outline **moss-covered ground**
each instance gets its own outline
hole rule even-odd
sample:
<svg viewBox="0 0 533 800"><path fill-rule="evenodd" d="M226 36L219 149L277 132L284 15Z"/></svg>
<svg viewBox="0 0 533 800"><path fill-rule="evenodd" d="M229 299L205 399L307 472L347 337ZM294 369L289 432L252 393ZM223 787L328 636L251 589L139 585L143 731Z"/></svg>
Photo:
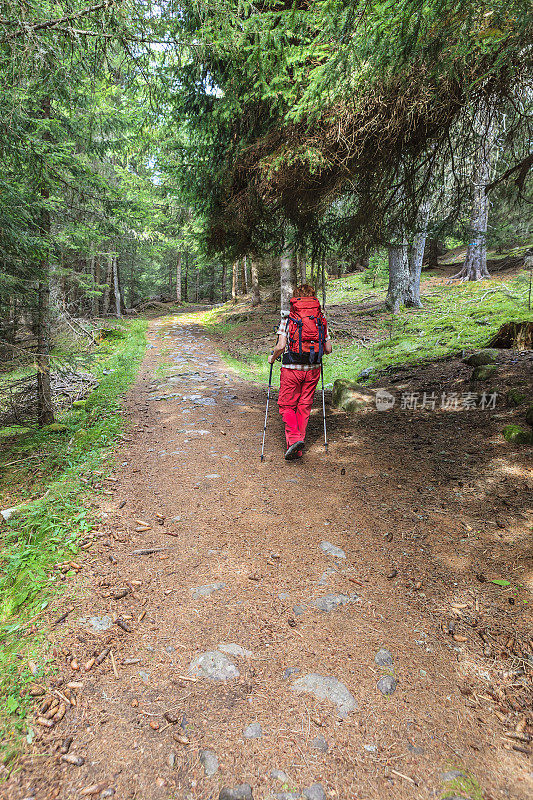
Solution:
<svg viewBox="0 0 533 800"><path fill-rule="evenodd" d="M92 355L89 369L98 378L98 386L81 406L61 414L58 419L66 428L56 433L14 426L0 430L2 441L0 461L0 509L22 503L21 510L0 527L1 552L0 563L0 731L5 758L16 748L29 698L24 695L25 684L44 675L47 669L40 628L41 617L53 597L65 584L57 580L52 568L55 563L73 559L79 551L80 543L94 525L90 510L84 499L91 485L87 477L97 470L103 473L111 466L114 445L123 428L124 420L121 410L121 399L135 378L145 348L147 323L142 319L118 325L114 335L104 340Z"/></svg>
<svg viewBox="0 0 533 800"><path fill-rule="evenodd" d="M533 320L533 313L529 307L530 273L526 270L480 282L460 283L452 282L438 273L423 273L423 309L404 309L394 316L384 308L383 301L386 290L387 277L383 258L378 258L367 272L348 275L328 282L327 293L327 314L334 342L334 353L325 360L325 379L328 384L340 377L356 380L363 370L370 370L364 379L370 381L383 369L402 364L427 362L485 346L505 322ZM219 337L220 346L229 364L247 379L262 382L267 381L269 368L265 358L276 339L272 332L280 314L273 305L263 305L254 310L244 301L236 305L229 303L198 314L198 321Z"/></svg>

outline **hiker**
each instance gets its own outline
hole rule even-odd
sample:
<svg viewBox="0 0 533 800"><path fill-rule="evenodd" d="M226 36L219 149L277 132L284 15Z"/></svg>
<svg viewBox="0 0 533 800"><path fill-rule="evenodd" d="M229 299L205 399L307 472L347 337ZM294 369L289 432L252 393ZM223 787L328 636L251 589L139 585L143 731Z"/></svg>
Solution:
<svg viewBox="0 0 533 800"><path fill-rule="evenodd" d="M302 456L307 425L313 402L314 393L321 374L322 355L332 353L332 347L327 328L327 322L311 284L303 284L297 287L295 295L290 301L290 315L282 320L277 332L278 338L276 345L268 360L271 365L282 355L282 361L278 402L279 410L285 424L287 448L285 455L285 460L291 460Z"/></svg>

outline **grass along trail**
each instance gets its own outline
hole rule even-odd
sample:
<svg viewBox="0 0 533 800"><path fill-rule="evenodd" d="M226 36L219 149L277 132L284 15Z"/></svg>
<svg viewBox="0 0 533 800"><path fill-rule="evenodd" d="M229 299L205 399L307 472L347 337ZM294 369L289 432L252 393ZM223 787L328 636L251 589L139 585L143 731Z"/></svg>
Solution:
<svg viewBox="0 0 533 800"><path fill-rule="evenodd" d="M321 412L316 401L303 460L283 462L283 431L275 403L269 417L265 463L259 461L265 389L241 381L228 369L194 318L176 315L151 322L147 355L127 403L132 429L119 454L112 495L102 499L100 534L77 580L77 598L65 621L51 629L50 639L58 674L49 683L57 697L73 682L75 699L57 725L39 728L40 733L3 790L9 800L98 797L151 800L235 800L302 797L311 800L452 797L526 799L533 787L527 744L517 751L496 718L482 659L459 615L453 637L441 631L444 609L454 604L466 612L498 618L498 587L472 583L468 570L451 570L441 551L459 536L454 510L438 515L438 489L413 509L413 491L429 477L408 438L400 455L392 431L394 416L376 414L361 429L341 413L330 417L330 454L323 449ZM451 447L449 432L429 417L419 423L423 435L430 430L437 448ZM59 603L49 620L65 611ZM442 542L430 539L438 526Z"/></svg>

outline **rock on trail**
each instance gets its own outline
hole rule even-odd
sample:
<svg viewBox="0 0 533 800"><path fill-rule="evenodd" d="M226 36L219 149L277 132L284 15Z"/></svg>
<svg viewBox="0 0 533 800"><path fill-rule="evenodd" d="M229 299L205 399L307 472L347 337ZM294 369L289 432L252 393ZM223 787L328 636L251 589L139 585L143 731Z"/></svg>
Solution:
<svg viewBox="0 0 533 800"><path fill-rule="evenodd" d="M312 694L319 700L327 700L337 706L340 717L346 717L348 713L355 710L357 706L355 699L344 684L337 679L332 677L327 677L312 673L295 680L291 687L292 690L299 693L303 692Z"/></svg>
<svg viewBox="0 0 533 800"><path fill-rule="evenodd" d="M198 655L191 663L189 669L190 676L201 678L207 678L211 680L220 681L232 680L238 678L240 673L237 667L224 655L217 651L207 651Z"/></svg>
<svg viewBox="0 0 533 800"><path fill-rule="evenodd" d="M341 548L334 545L327 541L323 541L320 545L322 551L333 558L346 559L346 553Z"/></svg>

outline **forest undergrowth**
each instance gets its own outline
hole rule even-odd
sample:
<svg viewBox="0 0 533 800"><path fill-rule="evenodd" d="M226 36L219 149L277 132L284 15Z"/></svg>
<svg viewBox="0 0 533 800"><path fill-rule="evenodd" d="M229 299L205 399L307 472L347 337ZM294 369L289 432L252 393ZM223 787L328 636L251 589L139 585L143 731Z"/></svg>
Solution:
<svg viewBox="0 0 533 800"><path fill-rule="evenodd" d="M461 352L486 346L505 322L533 320L533 313L529 305L530 274L526 269L480 282L452 283L439 272L424 273L422 284L423 309L405 309L398 314L392 314L385 309L382 300L387 281L387 274L384 263L376 259L376 263L367 271L328 281L327 314L334 341L334 351L324 362L325 382L331 384L337 377L356 381L364 370L363 382L371 381L384 369L406 364L417 364L456 355ZM199 314L198 318L204 326L218 337L221 349L230 366L248 380L267 383L269 369L265 356L272 348L275 338L274 332L280 311L272 305L253 309L246 302L236 304L229 303ZM275 371L276 381L280 371Z"/></svg>
<svg viewBox="0 0 533 800"><path fill-rule="evenodd" d="M15 753L24 717L31 700L23 688L30 681L39 681L48 671L44 634L39 625L39 618L54 596L68 587L68 579L76 573L75 559L95 523L90 507L84 502L86 493L97 491L112 463L114 447L125 423L120 401L134 380L145 350L147 322L141 319L117 325L91 355L90 370L98 380L98 386L83 403L59 416L56 431L11 427L0 431L3 440L0 461L0 508L21 503L21 509L1 526L2 555L0 567L0 695L5 706L0 709L0 739L10 742ZM54 564L71 562L74 566L62 571L54 570Z"/></svg>

